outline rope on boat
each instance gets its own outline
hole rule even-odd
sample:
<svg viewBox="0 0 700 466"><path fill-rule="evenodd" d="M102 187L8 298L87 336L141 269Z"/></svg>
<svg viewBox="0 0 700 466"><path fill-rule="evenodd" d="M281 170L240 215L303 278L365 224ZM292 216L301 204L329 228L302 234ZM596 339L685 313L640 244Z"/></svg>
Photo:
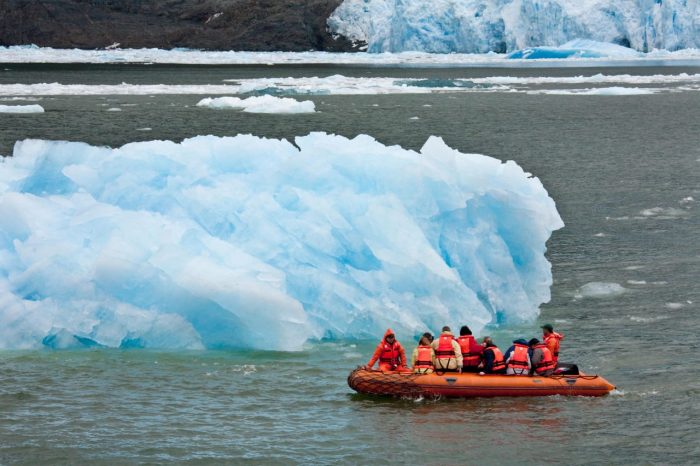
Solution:
<svg viewBox="0 0 700 466"><path fill-rule="evenodd" d="M415 398L426 395L424 389L415 383L415 379L423 374L405 373L388 373L384 372L382 378L365 375L371 373L359 368L352 371L348 377L348 385L355 390L362 393L388 395L398 397Z"/></svg>

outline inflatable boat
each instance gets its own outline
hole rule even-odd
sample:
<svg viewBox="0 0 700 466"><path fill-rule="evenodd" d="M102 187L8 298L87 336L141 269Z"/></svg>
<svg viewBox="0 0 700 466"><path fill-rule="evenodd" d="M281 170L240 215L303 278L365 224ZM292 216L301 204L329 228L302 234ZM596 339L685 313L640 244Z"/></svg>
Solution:
<svg viewBox="0 0 700 466"><path fill-rule="evenodd" d="M573 375L531 376L499 375L482 375L471 373L454 373L448 372L425 374L415 374L411 372L386 372L357 368L348 375L348 383L351 388L359 393L365 394L415 398L422 397L437 398L441 397L462 398L480 397L547 396L555 395L572 396L603 396L616 388L602 377L597 375L586 375L581 373Z"/></svg>

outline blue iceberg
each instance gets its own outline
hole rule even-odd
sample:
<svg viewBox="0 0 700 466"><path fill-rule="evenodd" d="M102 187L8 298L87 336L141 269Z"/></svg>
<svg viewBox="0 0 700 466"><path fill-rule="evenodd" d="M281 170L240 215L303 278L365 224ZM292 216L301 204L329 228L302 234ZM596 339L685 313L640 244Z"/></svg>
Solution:
<svg viewBox="0 0 700 466"><path fill-rule="evenodd" d="M220 348L225 347L298 350L307 340L325 338L362 338L380 335L388 325L404 335L466 322L478 330L490 323L516 323L535 319L540 304L550 299L551 271L544 254L551 232L563 226L553 201L538 180L510 161L505 163L485 155L459 153L432 136L419 152L382 144L364 134L353 139L313 132L292 142L241 135L233 137L198 136L178 143L167 141L136 142L114 149L67 142L27 140L15 144L14 154L0 162L0 347Z"/></svg>

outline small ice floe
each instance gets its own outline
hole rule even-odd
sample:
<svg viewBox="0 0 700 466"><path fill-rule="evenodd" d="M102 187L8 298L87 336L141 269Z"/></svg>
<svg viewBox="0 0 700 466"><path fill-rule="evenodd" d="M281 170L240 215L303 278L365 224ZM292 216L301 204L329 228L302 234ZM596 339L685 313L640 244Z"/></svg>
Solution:
<svg viewBox="0 0 700 466"><path fill-rule="evenodd" d="M141 128L137 128L136 131L150 131L153 129L149 127L143 127Z"/></svg>
<svg viewBox="0 0 700 466"><path fill-rule="evenodd" d="M419 120L421 119L417 116L416 116L409 118L409 120Z"/></svg>
<svg viewBox="0 0 700 466"><path fill-rule="evenodd" d="M424 104L423 107L432 107L432 105L430 104Z"/></svg>
<svg viewBox="0 0 700 466"><path fill-rule="evenodd" d="M652 207L654 208L645 209L640 211L640 215L644 218L653 218L665 220L677 219L688 216L688 212L685 210L672 207Z"/></svg>
<svg viewBox="0 0 700 466"><path fill-rule="evenodd" d="M197 103L197 107L206 107L216 109L242 109L242 111L250 113L287 113L291 114L298 113L315 113L315 105L313 101L298 101L292 98L282 98L269 95L263 95L242 99L235 97L206 98L201 100Z"/></svg>
<svg viewBox="0 0 700 466"><path fill-rule="evenodd" d="M637 323L650 323L655 322L666 319L669 317L667 316L655 316L651 317L633 316L628 316L631 321Z"/></svg>
<svg viewBox="0 0 700 466"><path fill-rule="evenodd" d="M668 309L673 310L677 310L681 309L687 305L685 303L673 302L669 302L671 303L666 303L665 306Z"/></svg>
<svg viewBox="0 0 700 466"><path fill-rule="evenodd" d="M575 297L578 298L608 298L618 296L628 291L628 290L617 283L611 282L589 282L577 290Z"/></svg>
<svg viewBox="0 0 700 466"><path fill-rule="evenodd" d="M604 237L608 236L604 233L600 232L593 235L595 237Z"/></svg>
<svg viewBox="0 0 700 466"><path fill-rule="evenodd" d="M644 280L627 280L627 284L634 285L645 285L648 283Z"/></svg>
<svg viewBox="0 0 700 466"><path fill-rule="evenodd" d="M44 113L44 109L42 106L34 104L35 105L0 105L0 113L19 114L27 114Z"/></svg>
<svg viewBox="0 0 700 466"><path fill-rule="evenodd" d="M19 96L18 96L13 96L15 97L6 97L0 98L0 101L39 101L43 99L42 97Z"/></svg>
<svg viewBox="0 0 700 466"><path fill-rule="evenodd" d="M679 201L679 204L684 205L690 204L690 203L694 202L694 198L691 196L687 196Z"/></svg>
<svg viewBox="0 0 700 466"><path fill-rule="evenodd" d="M121 112L122 110L121 108L115 107L111 107L105 110L108 112Z"/></svg>
<svg viewBox="0 0 700 466"><path fill-rule="evenodd" d="M646 95L655 94L662 91L662 89L658 89L633 87L625 87L615 86L613 87L592 88L578 89L555 89L528 91L529 94L567 95L588 96L619 96L642 95Z"/></svg>
<svg viewBox="0 0 700 466"><path fill-rule="evenodd" d="M637 270L642 269L645 267L641 265L633 265L631 266L627 266L622 269L625 270Z"/></svg>

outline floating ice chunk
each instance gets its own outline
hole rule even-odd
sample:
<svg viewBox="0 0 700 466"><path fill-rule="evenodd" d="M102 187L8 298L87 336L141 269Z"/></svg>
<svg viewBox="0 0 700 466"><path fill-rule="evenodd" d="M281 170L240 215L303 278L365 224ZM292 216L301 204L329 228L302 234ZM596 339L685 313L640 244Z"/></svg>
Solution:
<svg viewBox="0 0 700 466"><path fill-rule="evenodd" d="M686 210L672 207L652 207L654 208L645 209L639 212L642 217L664 219L666 220L671 219L675 219L684 217L688 216L688 212Z"/></svg>
<svg viewBox="0 0 700 466"><path fill-rule="evenodd" d="M0 113L25 114L44 113L44 108L40 105L34 104L32 105L0 105Z"/></svg>
<svg viewBox="0 0 700 466"><path fill-rule="evenodd" d="M671 302L665 304L665 307L671 310L677 310L681 309L687 305L685 303Z"/></svg>
<svg viewBox="0 0 700 466"><path fill-rule="evenodd" d="M315 105L313 101L300 101L290 98L282 98L269 95L263 95L243 99L232 97L206 98L201 100L197 103L197 107L205 107L217 109L224 109L228 108L241 109L245 112L252 113L315 113Z"/></svg>
<svg viewBox="0 0 700 466"><path fill-rule="evenodd" d="M603 87L599 88L577 89L554 89L529 91L530 94L564 95L576 95L589 96L593 95L606 96L617 96L640 95L649 95L658 93L664 91L660 89L644 88L632 87Z"/></svg>
<svg viewBox="0 0 700 466"><path fill-rule="evenodd" d="M629 290L617 283L605 282L589 282L577 290L576 296L582 298L603 298L614 297L622 294Z"/></svg>
<svg viewBox="0 0 700 466"><path fill-rule="evenodd" d="M236 347L295 350L310 338L378 336L388 326L405 335L468 321L476 332L489 322L512 323L534 320L540 304L550 299L551 271L544 254L552 231L563 226L554 204L539 180L524 172L518 165L481 155L458 153L438 138L430 138L419 152L386 146L365 135L351 140L317 132L290 142L243 135L228 137L201 136L179 142L157 141L133 143L114 149L75 143L28 140L16 143L14 155L0 163L0 348L73 347L91 344L117 347L196 348Z"/></svg>
<svg viewBox="0 0 700 466"><path fill-rule="evenodd" d="M122 110L121 108L117 107L111 107L105 110L108 112L121 112Z"/></svg>
<svg viewBox="0 0 700 466"><path fill-rule="evenodd" d="M644 285L648 283L644 280L627 280L627 283L631 285Z"/></svg>

